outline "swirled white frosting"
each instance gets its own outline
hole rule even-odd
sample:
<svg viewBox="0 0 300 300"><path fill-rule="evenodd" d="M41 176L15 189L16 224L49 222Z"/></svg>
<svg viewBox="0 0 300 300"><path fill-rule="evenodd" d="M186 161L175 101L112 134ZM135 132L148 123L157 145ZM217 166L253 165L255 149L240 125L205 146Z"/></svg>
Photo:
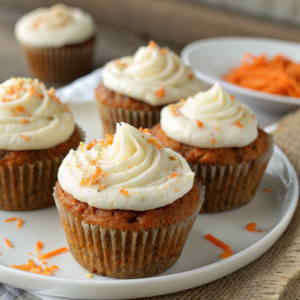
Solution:
<svg viewBox="0 0 300 300"><path fill-rule="evenodd" d="M161 48L151 41L147 47L140 47L133 57L124 57L107 63L103 70L103 84L108 88L114 91L141 101L143 101L153 106L163 105L174 102L205 89L204 83L195 77L190 67L184 66L179 57L167 48Z"/></svg>
<svg viewBox="0 0 300 300"><path fill-rule="evenodd" d="M58 4L48 8L39 8L21 17L16 24L15 29L15 33L16 37L20 42L33 47L62 47L62 46L84 42L93 36L95 32L95 26L92 17L88 14L77 8L66 7L64 4Z"/></svg>
<svg viewBox="0 0 300 300"><path fill-rule="evenodd" d="M253 112L250 108L236 100L234 96L231 96L216 83L211 89L205 92L201 92L175 105L171 105L164 107L161 113L161 127L167 136L179 142L196 147L205 148L243 147L251 143L257 138L258 134L257 120Z"/></svg>
<svg viewBox="0 0 300 300"><path fill-rule="evenodd" d="M99 140L87 145L81 144L77 151L71 150L63 162L58 173L58 179L61 187L79 201L87 203L91 206L102 209L117 209L143 211L165 206L172 203L191 190L194 179L194 174L182 156L169 149L164 149L150 133L143 132L125 123L117 124L117 130L115 136L108 136L106 141Z"/></svg>
<svg viewBox="0 0 300 300"><path fill-rule="evenodd" d="M72 115L66 107L60 102L54 93L54 88L48 91L42 82L40 82L36 79L16 78L11 78L0 85L0 149L4 150L33 150L51 148L67 140L72 134L75 128L75 124Z"/></svg>

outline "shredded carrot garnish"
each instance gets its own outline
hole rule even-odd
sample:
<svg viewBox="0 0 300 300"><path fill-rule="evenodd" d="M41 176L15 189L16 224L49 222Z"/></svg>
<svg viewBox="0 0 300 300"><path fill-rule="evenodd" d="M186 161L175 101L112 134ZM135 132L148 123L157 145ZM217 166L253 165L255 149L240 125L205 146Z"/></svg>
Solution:
<svg viewBox="0 0 300 300"><path fill-rule="evenodd" d="M17 112L24 112L25 110L25 108L21 106L17 106L16 108Z"/></svg>
<svg viewBox="0 0 300 300"><path fill-rule="evenodd" d="M161 54L164 55L168 52L168 49L166 48L161 48L160 51Z"/></svg>
<svg viewBox="0 0 300 300"><path fill-rule="evenodd" d="M260 229L257 231L261 233L263 231Z"/></svg>
<svg viewBox="0 0 300 300"><path fill-rule="evenodd" d="M7 246L7 247L12 248L13 247L10 241L6 238L4 240Z"/></svg>
<svg viewBox="0 0 300 300"><path fill-rule="evenodd" d="M43 245L41 241L38 241L36 245L36 252L38 255L42 255L42 253L40 252L43 248Z"/></svg>
<svg viewBox="0 0 300 300"><path fill-rule="evenodd" d="M188 76L188 77L190 80L194 78L194 74L190 73Z"/></svg>
<svg viewBox="0 0 300 300"><path fill-rule="evenodd" d="M16 217L11 217L13 218L9 218L4 221L6 222L11 222L16 220Z"/></svg>
<svg viewBox="0 0 300 300"><path fill-rule="evenodd" d="M30 253L29 251L28 255L32 255L31 251Z"/></svg>
<svg viewBox="0 0 300 300"><path fill-rule="evenodd" d="M292 61L289 59L281 55L277 55L270 59L267 58L266 55L260 55L256 56L250 53L245 53L242 60L241 65L237 68L233 69L227 74L223 76L228 82L251 89L273 94L295 97L300 97L300 64Z"/></svg>
<svg viewBox="0 0 300 300"><path fill-rule="evenodd" d="M37 266L32 259L29 259L27 264L19 265L20 266L14 265L10 265L11 268L13 268L24 271L29 272L36 274L43 275L52 276L51 270L52 271L53 271L59 268L58 267L54 265L53 266L45 267L44 272L42 266ZM44 262L43 263L44 265Z"/></svg>
<svg viewBox="0 0 300 300"><path fill-rule="evenodd" d="M204 127L203 126L203 122L202 122L198 120L196 121L197 123L198 128Z"/></svg>
<svg viewBox="0 0 300 300"><path fill-rule="evenodd" d="M221 248L225 251L230 251L231 249L231 247L226 244L213 236L214 235L208 234L205 237L205 238L213 243L217 246Z"/></svg>
<svg viewBox="0 0 300 300"><path fill-rule="evenodd" d="M265 187L264 192L269 193L271 192L271 189L267 188L266 189Z"/></svg>
<svg viewBox="0 0 300 300"><path fill-rule="evenodd" d="M30 96L31 94L32 96L35 92L35 87L31 86L29 89Z"/></svg>
<svg viewBox="0 0 300 300"><path fill-rule="evenodd" d="M234 95L230 95L230 98L234 100L235 98L235 96Z"/></svg>
<svg viewBox="0 0 300 300"><path fill-rule="evenodd" d="M257 224L253 222L251 223L250 223L246 225L246 229L250 232L254 232L256 230L256 226Z"/></svg>
<svg viewBox="0 0 300 300"><path fill-rule="evenodd" d="M28 136L20 134L19 136L22 138L25 138L26 141L29 141L30 139Z"/></svg>
<svg viewBox="0 0 300 300"><path fill-rule="evenodd" d="M148 46L152 49L154 49L156 47L156 43L152 40L151 39Z"/></svg>
<svg viewBox="0 0 300 300"><path fill-rule="evenodd" d="M95 141L89 143L87 146L87 150L89 150L97 144L97 140L93 140Z"/></svg>
<svg viewBox="0 0 300 300"><path fill-rule="evenodd" d="M140 127L139 130L140 131L144 133L150 133L150 130L148 128L142 129L144 128Z"/></svg>
<svg viewBox="0 0 300 300"><path fill-rule="evenodd" d="M219 130L221 128L218 126L214 128L217 130Z"/></svg>
<svg viewBox="0 0 300 300"><path fill-rule="evenodd" d="M120 191L122 194L127 195L128 195L128 191L127 191L122 188Z"/></svg>
<svg viewBox="0 0 300 300"><path fill-rule="evenodd" d="M224 259L229 257L233 255L232 251L226 251L221 254L221 258Z"/></svg>
<svg viewBox="0 0 300 300"><path fill-rule="evenodd" d="M26 119L25 118L21 120L22 125L23 124L26 124L31 123Z"/></svg>
<svg viewBox="0 0 300 300"><path fill-rule="evenodd" d="M163 87L160 88L160 89L155 92L156 96L160 98L163 98L165 95L165 91Z"/></svg>
<svg viewBox="0 0 300 300"><path fill-rule="evenodd" d="M178 192L178 189L175 189L175 192Z"/></svg>
<svg viewBox="0 0 300 300"><path fill-rule="evenodd" d="M47 264L47 261L42 261L42 264L45 265Z"/></svg>
<svg viewBox="0 0 300 300"><path fill-rule="evenodd" d="M176 174L178 173L174 172L169 176L172 178L176 177L178 175Z"/></svg>
<svg viewBox="0 0 300 300"><path fill-rule="evenodd" d="M106 134L106 144L111 145L113 144L114 139L114 135L112 135Z"/></svg>
<svg viewBox="0 0 300 300"><path fill-rule="evenodd" d="M252 116L250 117L254 119L256 117L254 115L250 115Z"/></svg>
<svg viewBox="0 0 300 300"><path fill-rule="evenodd" d="M212 144L215 144L216 142L214 138L212 138Z"/></svg>
<svg viewBox="0 0 300 300"><path fill-rule="evenodd" d="M23 222L22 218L19 218L17 226L17 228L21 228L23 224Z"/></svg>
<svg viewBox="0 0 300 300"><path fill-rule="evenodd" d="M60 254L67 251L69 249L66 247L62 247L64 248L57 249L50 252L42 255L38 257L36 257L40 260L44 260L56 255Z"/></svg>
<svg viewBox="0 0 300 300"><path fill-rule="evenodd" d="M242 128L245 126L241 124L240 121L237 121L236 124L237 127Z"/></svg>

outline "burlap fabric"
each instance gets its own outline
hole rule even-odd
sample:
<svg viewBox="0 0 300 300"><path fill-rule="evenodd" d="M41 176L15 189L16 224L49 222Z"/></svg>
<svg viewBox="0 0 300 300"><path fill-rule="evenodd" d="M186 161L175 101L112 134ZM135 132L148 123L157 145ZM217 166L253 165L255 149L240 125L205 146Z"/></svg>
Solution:
<svg viewBox="0 0 300 300"><path fill-rule="evenodd" d="M297 209L291 223L286 231L273 247L257 260L238 271L228 276L208 284L182 292L149 298L143 298L150 300L182 300L195 299L208 300L273 300L277 299L282 300L291 300L300 299L300 207L299 203ZM300 111L283 118L274 134L275 143L285 152L295 167L295 168L300 179Z"/></svg>

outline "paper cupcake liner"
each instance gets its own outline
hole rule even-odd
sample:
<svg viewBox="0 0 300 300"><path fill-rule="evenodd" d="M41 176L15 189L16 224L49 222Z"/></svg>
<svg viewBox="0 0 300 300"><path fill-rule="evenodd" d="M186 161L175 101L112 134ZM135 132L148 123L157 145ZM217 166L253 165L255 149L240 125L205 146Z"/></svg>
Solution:
<svg viewBox="0 0 300 300"><path fill-rule="evenodd" d="M204 200L204 189L202 186L200 201L192 215L174 223L145 230L140 230L136 232L129 230L123 231L119 229L107 228L94 224L85 222L82 218L77 217L68 212L61 204L54 190L54 196L61 219L64 226L70 250L75 260L84 268L90 272L110 277L124 279L142 278L156 275L163 272L171 267L179 258L187 238Z"/></svg>
<svg viewBox="0 0 300 300"><path fill-rule="evenodd" d="M13 164L15 165L5 164L0 167L0 210L19 211L26 211L44 208L55 204L53 197L53 187L57 179L57 175L59 167L66 155L62 155L57 157L47 158L40 161L36 161L32 163L24 163L23 165ZM78 125L77 127L83 140L85 139L85 133Z"/></svg>
<svg viewBox="0 0 300 300"><path fill-rule="evenodd" d="M159 123L160 117L160 110L151 111L133 110L126 110L119 108L110 107L101 103L97 101L100 113L102 120L104 133L114 134L116 130L116 122L124 122L129 124L137 128L141 127L144 128L152 128L155 124Z"/></svg>
<svg viewBox="0 0 300 300"><path fill-rule="evenodd" d="M28 64L30 70L33 76L43 80L56 81L72 81L88 73L90 70L95 42L95 38L92 38L88 41L77 45L73 45L57 48L38 48L22 45Z"/></svg>
<svg viewBox="0 0 300 300"><path fill-rule="evenodd" d="M233 165L224 165L218 164L214 165L208 164L189 164L195 173L195 180L199 188L202 185L206 187L205 194L205 201L201 209L200 213L210 213L226 211L240 207L250 202L254 196L259 186L265 170L273 152L273 140L271 135L268 135L269 147L266 152L256 158L256 160L248 163L244 162L240 164L237 163Z"/></svg>

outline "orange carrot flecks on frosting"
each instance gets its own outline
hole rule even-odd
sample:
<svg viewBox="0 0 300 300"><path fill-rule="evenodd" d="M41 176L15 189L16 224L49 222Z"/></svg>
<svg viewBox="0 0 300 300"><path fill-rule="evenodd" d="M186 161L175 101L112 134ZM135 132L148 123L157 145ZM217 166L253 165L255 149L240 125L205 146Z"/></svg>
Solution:
<svg viewBox="0 0 300 300"><path fill-rule="evenodd" d="M271 189L267 188L266 189L265 187L264 192L269 193L271 192Z"/></svg>
<svg viewBox="0 0 300 300"><path fill-rule="evenodd" d="M165 95L165 91L163 87L160 88L160 89L155 92L156 96L160 98L163 98Z"/></svg>
<svg viewBox="0 0 300 300"><path fill-rule="evenodd" d="M236 124L237 127L242 128L245 126L241 124L240 121L237 121Z"/></svg>
<svg viewBox="0 0 300 300"><path fill-rule="evenodd" d="M178 175L176 174L178 173L174 172L169 176L172 178L176 177Z"/></svg>
<svg viewBox="0 0 300 300"><path fill-rule="evenodd" d="M21 120L22 125L23 124L26 124L31 123L26 119L25 118Z"/></svg>
<svg viewBox="0 0 300 300"><path fill-rule="evenodd" d="M142 129L144 128L140 127L139 130L140 131L144 133L150 133L150 130L148 128Z"/></svg>
<svg viewBox="0 0 300 300"><path fill-rule="evenodd" d="M217 246L221 248L225 251L230 251L231 249L231 247L226 244L213 236L214 235L208 234L205 237L205 238L213 243Z"/></svg>
<svg viewBox="0 0 300 300"><path fill-rule="evenodd" d="M17 112L24 112L25 110L26 109L22 106L17 106L16 108Z"/></svg>
<svg viewBox="0 0 300 300"><path fill-rule="evenodd" d="M190 80L194 78L194 74L190 73L188 76L188 77Z"/></svg>
<svg viewBox="0 0 300 300"><path fill-rule="evenodd" d="M127 195L128 195L128 191L127 191L122 188L120 191L122 194Z"/></svg>
<svg viewBox="0 0 300 300"><path fill-rule="evenodd" d="M25 138L26 141L29 141L30 139L28 136L20 134L19 136L22 138Z"/></svg>
<svg viewBox="0 0 300 300"><path fill-rule="evenodd" d="M202 122L198 120L196 121L197 123L198 128L204 127L203 126L203 122Z"/></svg>
<svg viewBox="0 0 300 300"><path fill-rule="evenodd" d="M152 49L153 49L157 46L155 42L152 40L151 41L150 39L149 44L148 46Z"/></svg>

